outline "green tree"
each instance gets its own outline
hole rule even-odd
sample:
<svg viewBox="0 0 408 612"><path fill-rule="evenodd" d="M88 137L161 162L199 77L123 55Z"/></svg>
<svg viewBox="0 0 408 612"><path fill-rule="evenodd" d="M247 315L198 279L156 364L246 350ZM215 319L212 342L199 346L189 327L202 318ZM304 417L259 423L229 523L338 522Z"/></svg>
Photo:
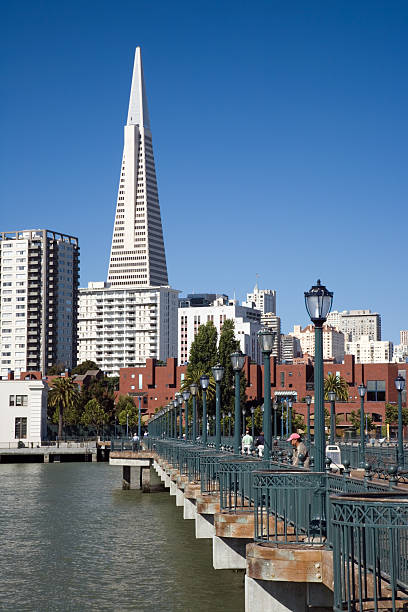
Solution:
<svg viewBox="0 0 408 612"><path fill-rule="evenodd" d="M356 429L358 434L360 434L360 421L361 409L356 410L358 411L352 411L350 414L350 421L353 427ZM373 420L370 414L366 413L365 412L364 419L364 430L367 426L367 431L369 432L372 428Z"/></svg>
<svg viewBox="0 0 408 612"><path fill-rule="evenodd" d="M99 370L99 366L94 362L90 360L87 360L79 364L72 370L72 374L81 375L85 374L88 370Z"/></svg>
<svg viewBox="0 0 408 612"><path fill-rule="evenodd" d="M187 369L186 375L181 385L181 392L186 389L189 389L190 385L194 383L198 384L198 392L197 396L200 402L202 401L202 391L200 383L200 379L202 375L209 375L209 385L207 389L207 400L210 405L215 395L215 382L211 371L205 370L203 366L198 366ZM192 402L191 398L189 402Z"/></svg>
<svg viewBox="0 0 408 612"><path fill-rule="evenodd" d="M239 350L239 343L235 338L235 325L234 320L228 319L224 321L221 332L218 349L218 361L224 368L224 375L221 384L221 406L223 411L233 410L234 404L234 373L231 362L231 354Z"/></svg>
<svg viewBox="0 0 408 612"><path fill-rule="evenodd" d="M398 424L398 405L391 404L386 402L385 407L385 422L390 425L394 424ZM404 426L408 425L408 409L403 407L402 410L402 421Z"/></svg>
<svg viewBox="0 0 408 612"><path fill-rule="evenodd" d="M211 367L217 364L217 331L212 321L208 321L205 325L201 325L193 342L190 349L189 361L187 367L187 373L189 376L191 371L201 371L209 375L211 374Z"/></svg>
<svg viewBox="0 0 408 612"><path fill-rule="evenodd" d="M130 429L133 427L138 425L138 409L135 405L133 399L129 396L120 396L117 402L116 407L116 411L118 416L118 420L120 425L124 425L128 424Z"/></svg>
<svg viewBox="0 0 408 612"><path fill-rule="evenodd" d="M107 415L100 405L96 399L91 399L85 406L84 410L81 417L81 423L86 426L91 426L96 428L96 432L99 436L99 431L101 427L107 422Z"/></svg>
<svg viewBox="0 0 408 612"><path fill-rule="evenodd" d="M334 374L328 374L324 381L324 399L329 400L328 393L333 390L336 394L336 399L340 401L348 401L349 397L349 387L347 382L342 376L338 376Z"/></svg>
<svg viewBox="0 0 408 612"><path fill-rule="evenodd" d="M66 367L65 364L61 363L56 363L58 364L54 364L47 369L47 375L51 376L55 375L59 375L60 373L64 372Z"/></svg>
<svg viewBox="0 0 408 612"><path fill-rule="evenodd" d="M62 436L62 434L64 419L64 412L69 412L78 406L79 402L79 394L76 386L70 377L60 377L52 381L52 387L48 396L48 405L58 410L58 434L59 440Z"/></svg>

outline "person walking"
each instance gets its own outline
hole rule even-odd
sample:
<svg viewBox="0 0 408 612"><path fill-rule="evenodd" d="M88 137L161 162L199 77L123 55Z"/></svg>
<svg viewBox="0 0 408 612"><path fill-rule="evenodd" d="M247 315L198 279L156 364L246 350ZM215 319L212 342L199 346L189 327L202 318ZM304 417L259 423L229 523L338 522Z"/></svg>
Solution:
<svg viewBox="0 0 408 612"><path fill-rule="evenodd" d="M263 457L264 449L264 433L262 430L260 434L257 438L256 441L256 449L257 447L259 457Z"/></svg>
<svg viewBox="0 0 408 612"><path fill-rule="evenodd" d="M252 436L249 433L249 429L246 429L246 432L242 439L242 454L250 454L252 448L253 440Z"/></svg>
<svg viewBox="0 0 408 612"><path fill-rule="evenodd" d="M299 434L297 433L292 433L290 437L286 440L291 443L294 451L292 464L295 466L299 466L299 455L303 455L305 458L303 463L303 467L308 468L310 463L310 459L308 451Z"/></svg>

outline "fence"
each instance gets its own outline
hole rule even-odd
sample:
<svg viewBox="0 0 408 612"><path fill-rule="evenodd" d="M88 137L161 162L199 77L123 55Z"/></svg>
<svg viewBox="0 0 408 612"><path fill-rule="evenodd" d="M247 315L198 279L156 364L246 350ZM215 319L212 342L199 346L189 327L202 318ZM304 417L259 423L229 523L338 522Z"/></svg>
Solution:
<svg viewBox="0 0 408 612"><path fill-rule="evenodd" d="M333 530L334 610L339 612L345 610L372 610L385 609L394 611L405 607L408 594L408 496L403 493L390 492L386 495L378 493L344 494L330 497L331 507L330 518Z"/></svg>

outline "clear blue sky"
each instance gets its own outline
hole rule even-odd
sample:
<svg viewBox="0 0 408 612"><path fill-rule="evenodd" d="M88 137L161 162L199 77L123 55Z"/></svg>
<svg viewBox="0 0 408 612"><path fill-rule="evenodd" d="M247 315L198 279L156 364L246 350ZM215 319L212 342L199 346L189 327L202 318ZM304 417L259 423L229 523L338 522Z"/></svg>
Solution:
<svg viewBox="0 0 408 612"><path fill-rule="evenodd" d="M1 89L0 187L2 231L42 226L79 236L81 248L81 285L106 278L134 50L141 44L153 135L170 283L184 292L198 291L234 293L241 299L252 289L258 272L261 288L276 288L284 332L296 323L307 324L302 294L319 276L335 294L334 309L371 308L383 315L383 338L399 342L399 330L408 328L406 264L407 233L408 51L408 2L404 1L194 1L22 1L3 4L0 35Z"/></svg>

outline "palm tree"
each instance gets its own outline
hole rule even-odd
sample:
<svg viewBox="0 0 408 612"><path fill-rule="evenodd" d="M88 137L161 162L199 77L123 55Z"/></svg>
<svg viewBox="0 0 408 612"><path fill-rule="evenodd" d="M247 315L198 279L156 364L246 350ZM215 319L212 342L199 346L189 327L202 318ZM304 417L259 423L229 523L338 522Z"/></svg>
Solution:
<svg viewBox="0 0 408 612"><path fill-rule="evenodd" d="M62 438L63 421L64 409L71 409L77 406L79 401L79 393L76 386L71 378L67 377L60 377L52 381L52 388L49 394L48 401L49 406L59 409L58 432L58 440Z"/></svg>
<svg viewBox="0 0 408 612"><path fill-rule="evenodd" d="M211 372L207 372L203 367L198 366L196 367L191 367L189 371L187 371L186 375L181 385L180 391L182 392L190 387L191 383L196 383L198 386L198 394L200 398L202 395L202 391L200 383L200 377L203 375L209 375L209 385L207 389L207 401L211 401L215 395L215 382Z"/></svg>
<svg viewBox="0 0 408 612"><path fill-rule="evenodd" d="M328 374L324 381L324 399L329 400L328 393L333 390L336 394L336 399L340 401L348 401L349 397L349 387L347 382L342 376L338 376L334 374Z"/></svg>

